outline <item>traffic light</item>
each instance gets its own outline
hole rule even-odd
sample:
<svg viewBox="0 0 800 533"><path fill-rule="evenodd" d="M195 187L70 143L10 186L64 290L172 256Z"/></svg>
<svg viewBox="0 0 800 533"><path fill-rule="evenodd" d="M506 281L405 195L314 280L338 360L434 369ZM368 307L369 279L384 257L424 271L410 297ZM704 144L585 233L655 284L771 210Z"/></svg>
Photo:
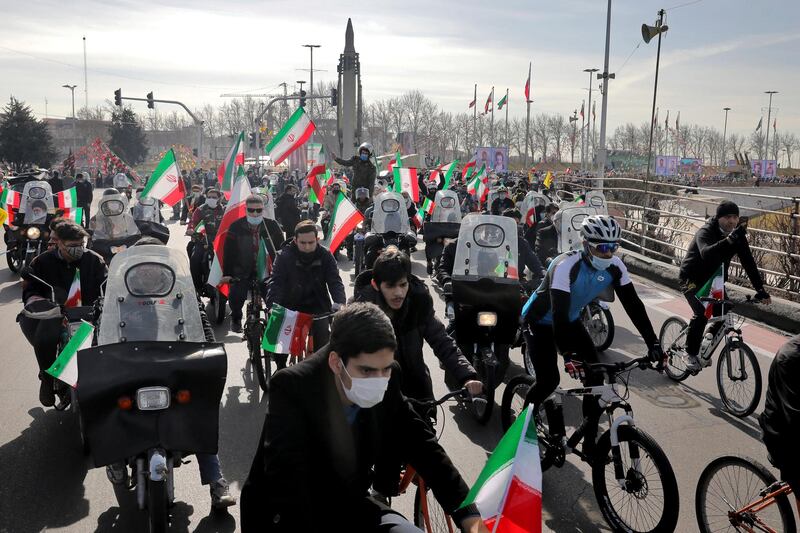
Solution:
<svg viewBox="0 0 800 533"><path fill-rule="evenodd" d="M118 106L122 106L122 101L121 88L114 91L115 99L115 105Z"/></svg>
<svg viewBox="0 0 800 533"><path fill-rule="evenodd" d="M147 101L147 107L150 109L154 109L154 101L153 92L151 91L146 95Z"/></svg>
<svg viewBox="0 0 800 533"><path fill-rule="evenodd" d="M256 133L252 132L248 134L249 145L251 148L255 148L256 144Z"/></svg>
<svg viewBox="0 0 800 533"><path fill-rule="evenodd" d="M305 107L306 103L306 99L305 98L306 94L307 94L305 90L300 90L300 104L299 102L300 107Z"/></svg>
<svg viewBox="0 0 800 533"><path fill-rule="evenodd" d="M331 88L330 90L331 106L333 107L337 107L338 105L338 89L336 88Z"/></svg>

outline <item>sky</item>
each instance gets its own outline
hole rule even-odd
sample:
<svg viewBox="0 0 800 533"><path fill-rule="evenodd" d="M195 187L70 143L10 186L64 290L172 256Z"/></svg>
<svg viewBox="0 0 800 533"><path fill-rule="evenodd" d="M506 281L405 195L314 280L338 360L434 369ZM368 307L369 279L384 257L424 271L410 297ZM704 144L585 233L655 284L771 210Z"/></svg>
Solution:
<svg viewBox="0 0 800 533"><path fill-rule="evenodd" d="M348 17L353 19L356 49L360 55L364 96L368 102L419 89L447 112L466 112L476 83L480 111L493 85L497 101L509 87L509 114L525 117L524 86L530 61L532 65L531 113L571 113L588 99L589 77L584 68L603 68L607 2L603 0L507 0L501 3L467 0L416 1L256 0L28 0L0 0L4 31L0 32L0 95L25 100L41 118L71 116L70 92L61 85L75 84L76 109L83 106L87 84L90 108L112 100L114 89L121 88L124 96L143 97L151 90L159 98L184 101L189 107L224 103L223 93L276 94L280 83L308 79L309 60L308 43L321 45L314 55L315 81L334 81ZM617 76L609 84L608 121L610 133L618 124L648 122L651 111L657 42L642 42L641 24L654 24L660 7L666 9L667 32L662 42L658 100L660 123L669 109L672 126L679 110L682 124L693 123L723 128L724 107L731 107L727 131L749 134L767 111L767 90L774 90L773 111L779 129L800 133L800 106L797 102L800 0L612 0L609 71ZM82 37L87 43L88 83L84 84ZM144 102L133 104L138 113L147 110ZM595 80L592 100L599 98Z"/></svg>

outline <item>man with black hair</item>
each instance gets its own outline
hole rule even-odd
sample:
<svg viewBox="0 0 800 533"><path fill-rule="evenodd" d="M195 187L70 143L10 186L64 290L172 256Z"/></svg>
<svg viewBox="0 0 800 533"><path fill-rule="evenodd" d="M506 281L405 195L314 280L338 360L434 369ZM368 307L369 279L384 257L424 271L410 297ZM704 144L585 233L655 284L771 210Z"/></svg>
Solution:
<svg viewBox="0 0 800 533"><path fill-rule="evenodd" d="M705 225L697 231L681 264L679 276L681 289L693 312L686 337L687 369L696 374L705 365L710 364L710 359L700 361L698 357L703 334L708 321L706 314L706 307L698 295L712 281L721 267L723 279L727 279L727 271L733 256L737 255L747 275L756 291L755 300L766 304L771 304L771 297L764 289L764 284L747 240L747 219L740 219L738 206L733 201L725 200L718 205L715 216L710 218ZM720 309L713 309L717 314ZM710 333L715 336L716 330ZM714 327L722 327L721 323Z"/></svg>
<svg viewBox="0 0 800 533"><path fill-rule="evenodd" d="M78 173L76 176L76 180L74 186L76 190L77 206L83 209L84 221L77 221L86 228L88 224L91 216L90 211L91 205L93 198L93 187L92 185L84 173Z"/></svg>
<svg viewBox="0 0 800 533"><path fill-rule="evenodd" d="M532 237L534 241L533 248L543 266L546 266L552 259L558 255L558 243L559 237L557 225L556 215L559 209L557 204L551 203L546 206L543 219L535 226L535 232ZM529 243L531 239L527 236Z"/></svg>
<svg viewBox="0 0 800 533"><path fill-rule="evenodd" d="M498 189L497 196L493 201L491 205L490 212L493 215L500 215L509 209L513 209L515 206L514 201L508 197L508 190L505 185L501 185Z"/></svg>
<svg viewBox="0 0 800 533"><path fill-rule="evenodd" d="M426 422L416 413L400 390L400 373L394 360L397 343L391 322L377 306L367 303L354 303L341 310L334 319L329 344L302 362L276 373L270 382L270 402L260 442L241 496L241 526L243 532L310 532L340 530L395 533L420 532L399 513L369 497L373 468L389 457L401 457L423 477L443 508L464 531L478 533L488 532L475 506L459 507L467 496L468 488Z"/></svg>
<svg viewBox="0 0 800 533"><path fill-rule="evenodd" d="M399 344L396 357L404 375L401 389L406 396L422 400L433 399L433 388L429 370L424 362L423 347L426 341L431 347L435 355L441 362L448 376L448 381L452 380L459 386L465 386L474 395L481 393L482 386L473 367L460 351L453 340L446 332L444 326L435 316L432 299L426 285L411 273L411 263L408 256L394 247L388 247L376 260L372 269L361 273L355 281L353 301L375 303L390 317Z"/></svg>
<svg viewBox="0 0 800 533"><path fill-rule="evenodd" d="M52 228L57 238L56 247L39 255L31 261L30 270L22 272L22 298L25 309L17 318L23 333L33 347L40 370L39 377L41 381L39 397L41 404L47 407L54 405L53 378L44 372L55 362L58 343L62 332L61 313L53 318L42 319L32 318L31 315L48 311L52 308L51 293L57 305L66 305L72 284L78 282L80 290L80 305L91 306L101 295L101 287L107 276L106 266L101 256L85 248L84 241L88 234L83 228L73 221L63 219ZM39 280L53 286L53 294L50 288Z"/></svg>
<svg viewBox="0 0 800 533"><path fill-rule="evenodd" d="M521 225L522 215L515 207L504 211L502 216L514 219L518 229L518 267L521 275L525 267L529 272L529 284L535 287L544 275L544 270L542 264L523 235L523 229Z"/></svg>
<svg viewBox="0 0 800 533"><path fill-rule="evenodd" d="M346 296L336 261L328 249L320 245L316 226L313 221L305 220L294 226L294 239L280 251L275 261L272 275L269 282L266 300L268 306L278 304L288 309L314 315L326 314L339 309L346 301ZM315 350L328 343L329 333L329 319L318 318L313 321L311 333ZM275 355L276 364L279 368L285 365L286 356Z"/></svg>

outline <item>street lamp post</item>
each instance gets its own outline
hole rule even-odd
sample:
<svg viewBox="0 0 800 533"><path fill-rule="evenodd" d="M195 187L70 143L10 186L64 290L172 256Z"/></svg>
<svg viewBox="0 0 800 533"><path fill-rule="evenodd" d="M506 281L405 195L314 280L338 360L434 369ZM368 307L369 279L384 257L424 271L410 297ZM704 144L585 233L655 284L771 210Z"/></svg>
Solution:
<svg viewBox="0 0 800 533"><path fill-rule="evenodd" d="M610 42L611 6L611 0L608 0L604 66L602 74L597 74L598 78L603 80L602 89L602 97L600 135L599 142L600 146L597 159L598 171L597 188L602 191L603 189L603 178L605 173L606 153L606 135L607 115L608 89L608 81L615 78L614 74L608 72L609 68Z"/></svg>
<svg viewBox="0 0 800 533"><path fill-rule="evenodd" d="M318 48L322 45L310 44L304 44L303 47L309 48L310 54L310 64L309 77L310 75L309 84L309 90L308 92L309 96L313 95L314 85L313 83L314 79L313 74L314 70L313 63L313 54L314 48Z"/></svg>
<svg viewBox="0 0 800 533"><path fill-rule="evenodd" d="M589 93L588 106L586 112L587 114L591 112L592 102L593 76L596 71L597 73L599 69L593 68L585 69L584 68L584 72L589 73ZM589 133L591 129L589 126L591 122L587 119L587 130L585 138L586 140L586 155L587 167L591 167L589 155L589 145L590 147Z"/></svg>
<svg viewBox="0 0 800 533"><path fill-rule="evenodd" d="M727 127L728 113L732 108L728 107L722 108L725 112L725 117L723 134L722 157L722 162L724 167L727 167L726 146L726 135Z"/></svg>
<svg viewBox="0 0 800 533"><path fill-rule="evenodd" d="M76 119L75 114L75 102L74 91L77 85L64 84L62 87L71 90L72 110L72 144L71 142L73 153L74 153L76 145L76 141L75 122Z"/></svg>
<svg viewBox="0 0 800 533"><path fill-rule="evenodd" d="M766 156L762 158L761 169L761 175L763 176L766 165L765 160L769 158L769 130L771 119L771 107L772 99L773 95L778 93L778 91L765 91L769 96L768 119L766 127L766 132L765 147L762 153Z"/></svg>

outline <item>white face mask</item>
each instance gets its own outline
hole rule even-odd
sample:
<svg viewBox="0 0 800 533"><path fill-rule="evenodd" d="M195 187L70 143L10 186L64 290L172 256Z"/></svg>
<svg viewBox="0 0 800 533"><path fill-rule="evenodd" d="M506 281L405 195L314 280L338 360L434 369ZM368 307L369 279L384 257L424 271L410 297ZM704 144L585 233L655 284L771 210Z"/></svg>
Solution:
<svg viewBox="0 0 800 533"><path fill-rule="evenodd" d="M613 258L602 258L592 255L591 256L591 263L594 268L598 270L606 270L612 263Z"/></svg>
<svg viewBox="0 0 800 533"><path fill-rule="evenodd" d="M386 377L362 378L353 378L347 371L342 361L342 368L345 374L347 374L351 381L351 388L347 389L340 377L339 378L346 396L348 400L362 408L370 408L376 405L382 401L388 386L390 378Z"/></svg>
<svg viewBox="0 0 800 533"><path fill-rule="evenodd" d="M208 207L213 209L217 207L218 202L218 198L207 198L205 202Z"/></svg>

